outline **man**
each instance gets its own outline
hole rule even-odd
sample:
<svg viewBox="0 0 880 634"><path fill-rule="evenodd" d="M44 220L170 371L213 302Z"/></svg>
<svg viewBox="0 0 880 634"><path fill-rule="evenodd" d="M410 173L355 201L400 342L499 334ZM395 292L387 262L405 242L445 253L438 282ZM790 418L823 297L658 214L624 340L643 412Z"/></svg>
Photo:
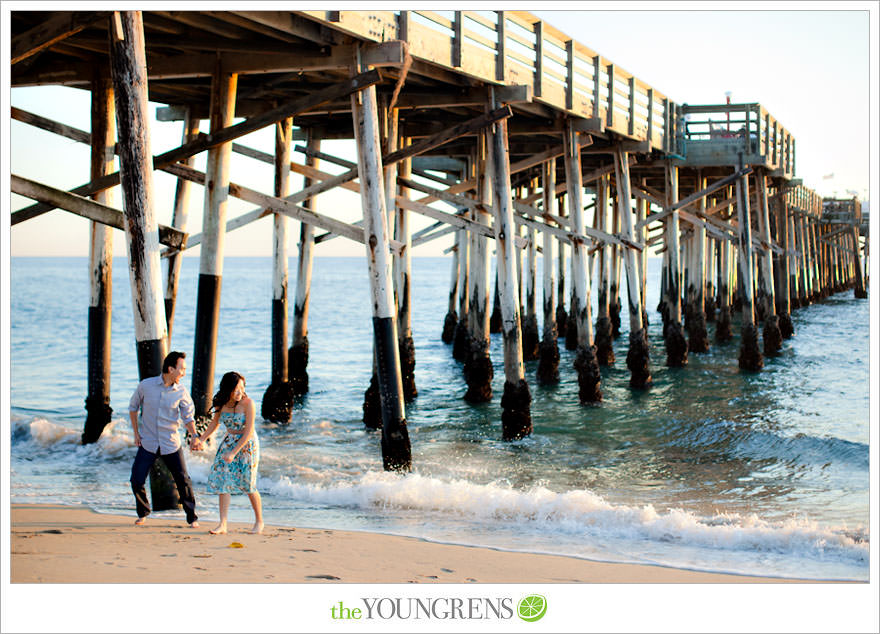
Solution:
<svg viewBox="0 0 880 634"><path fill-rule="evenodd" d="M185 352L172 351L165 358L162 365L162 375L142 380L131 397L129 410L135 441L138 448L131 472L131 484L135 499L138 518L134 524L142 526L151 510L144 485L149 471L157 457L161 458L173 476L189 526L195 528L199 526L195 509L195 502L191 480L187 473L179 435L179 427L182 420L193 439L197 438L194 422L194 404L187 390L179 382L186 372ZM138 410L142 410L142 419L138 421Z"/></svg>

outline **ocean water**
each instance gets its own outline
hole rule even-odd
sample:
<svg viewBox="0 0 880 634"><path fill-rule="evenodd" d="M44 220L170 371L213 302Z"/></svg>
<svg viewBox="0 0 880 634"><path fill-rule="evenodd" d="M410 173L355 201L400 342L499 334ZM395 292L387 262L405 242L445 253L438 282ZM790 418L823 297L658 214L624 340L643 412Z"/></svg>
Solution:
<svg viewBox="0 0 880 634"><path fill-rule="evenodd" d="M654 387L637 393L628 388L626 318L615 346L616 364L602 370L603 403L580 406L572 354L561 345L561 383L540 388L534 380L537 362L525 363L532 394L533 435L519 442L501 442L500 399L503 382L501 335L492 335L491 354L495 364L494 401L480 406L467 405L461 366L440 339L450 278L447 258L413 259L417 399L406 408L415 469L408 477L383 472L378 433L363 428L361 404L371 374L371 325L366 264L361 258L316 258L309 321L311 392L298 402L289 426L256 421L262 447L259 483L268 523L382 532L447 542L585 558L777 577L867 580L869 551L869 303L845 292L793 313L796 334L759 374L742 373L737 368L738 338L691 358L686 369L667 369L657 304L660 260L649 259L649 334ZM134 513L128 480L135 449L125 409L137 378L127 261L118 257L114 262L111 400L113 421L97 444L82 447L79 439L85 417L88 268L87 258L12 258L11 263L10 375L11 501L86 504L103 512ZM246 376L248 393L259 403L270 379L271 259L228 258L224 270L216 372L235 369ZM171 348L192 353L198 259L184 260ZM204 523L217 516L216 498L205 492L212 451L186 455ZM245 496L235 496L230 518L249 522L252 515Z"/></svg>

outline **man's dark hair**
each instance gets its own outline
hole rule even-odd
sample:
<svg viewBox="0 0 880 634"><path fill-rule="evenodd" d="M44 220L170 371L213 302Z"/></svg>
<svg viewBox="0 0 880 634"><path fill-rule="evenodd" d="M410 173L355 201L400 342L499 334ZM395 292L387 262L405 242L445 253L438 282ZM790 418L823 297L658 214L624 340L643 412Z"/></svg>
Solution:
<svg viewBox="0 0 880 634"><path fill-rule="evenodd" d="M162 365L162 372L163 374L167 373L170 369L175 368L177 364L179 359L186 358L186 354L184 352L176 351L171 351L165 358Z"/></svg>

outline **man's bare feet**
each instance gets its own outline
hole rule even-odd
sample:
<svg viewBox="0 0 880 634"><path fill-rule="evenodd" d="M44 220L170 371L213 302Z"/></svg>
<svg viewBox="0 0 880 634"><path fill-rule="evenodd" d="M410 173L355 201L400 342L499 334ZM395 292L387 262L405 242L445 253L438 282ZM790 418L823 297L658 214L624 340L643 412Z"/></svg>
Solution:
<svg viewBox="0 0 880 634"><path fill-rule="evenodd" d="M227 527L225 523L221 523L216 527L208 532L211 534L218 535L227 533Z"/></svg>
<svg viewBox="0 0 880 634"><path fill-rule="evenodd" d="M188 524L189 528L199 528L200 526L201 525L197 522L199 521L194 521Z"/></svg>
<svg viewBox="0 0 880 634"><path fill-rule="evenodd" d="M252 528L247 532L250 534L261 534L263 530L264 526L263 522L256 522Z"/></svg>
<svg viewBox="0 0 880 634"><path fill-rule="evenodd" d="M142 516L144 517L139 517L135 520L134 525L139 526L144 525L146 521L146 516Z"/></svg>

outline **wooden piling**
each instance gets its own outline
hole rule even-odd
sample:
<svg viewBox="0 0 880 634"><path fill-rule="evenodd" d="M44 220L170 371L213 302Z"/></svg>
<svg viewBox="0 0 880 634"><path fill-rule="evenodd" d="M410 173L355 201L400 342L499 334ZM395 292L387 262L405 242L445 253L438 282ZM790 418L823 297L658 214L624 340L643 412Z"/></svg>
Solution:
<svg viewBox="0 0 880 634"><path fill-rule="evenodd" d="M226 213L229 193L231 141L209 149L207 159L199 274L197 299L191 394L195 407L196 418L202 422L210 410L213 386L225 242ZM224 72L219 62L213 73L211 85L210 128L212 133L232 125L237 87L237 74Z"/></svg>
<svg viewBox="0 0 880 634"><path fill-rule="evenodd" d="M704 225L697 224L693 226L690 240L691 250L688 285L688 350L695 353L706 353L709 349L709 341L706 323L705 303L706 285L705 260L706 244L706 230ZM698 170L697 177L697 190L704 190L707 185L706 180ZM698 211L705 212L706 207L706 198L702 197L698 203Z"/></svg>
<svg viewBox="0 0 880 634"><path fill-rule="evenodd" d="M854 218L854 226L852 230L853 263L854 291L854 297L862 299L867 298L867 293L865 281L865 276L863 272L860 246L859 242L860 230L862 219L861 203L854 200L855 209Z"/></svg>
<svg viewBox="0 0 880 634"><path fill-rule="evenodd" d="M294 396L306 394L309 390L308 362L309 358L308 322L314 246L315 242L313 225L301 221L298 249L296 287L294 301L294 316L292 338L292 344L288 351L288 380ZM314 153L320 151L321 137L311 128L307 134L306 149ZM312 211L317 211L317 194L302 201L303 207ZM312 154L307 154L305 161L306 166L317 169L319 165L319 159ZM307 189L314 184L311 178L303 177L303 190Z"/></svg>
<svg viewBox="0 0 880 634"><path fill-rule="evenodd" d="M494 373L489 351L490 341L489 286L489 273L490 267L488 238L476 232L472 232L471 256L470 261L472 269L470 277L471 290L470 311L470 346L468 355L463 368L464 377L468 387L463 399L471 403L489 402L492 397L491 383ZM487 227L491 225L492 193L492 168L489 161L488 142L486 131L481 131L478 137L477 154L473 163L476 173L478 195L481 205L474 209L474 221Z"/></svg>
<svg viewBox="0 0 880 634"><path fill-rule="evenodd" d="M379 136L379 126L375 87L371 86L351 96L351 105L358 155L358 168L371 292L375 354L382 415L382 445L383 467L387 470L408 472L412 468L411 448L406 424L397 332L396 311L394 307L385 195L382 176L383 172Z"/></svg>
<svg viewBox="0 0 880 634"><path fill-rule="evenodd" d="M758 253L762 274L760 278L762 287L761 292L763 300L764 328L763 333L764 355L776 355L782 348L782 333L780 329L779 319L776 313L776 301L774 283L774 273L772 244L769 205L767 190L767 177L765 168L757 167L755 173L758 207L758 229L763 247Z"/></svg>
<svg viewBox="0 0 880 634"><path fill-rule="evenodd" d="M577 351L574 366L578 373L580 403L594 403L602 400L600 385L601 379L593 338L590 299L590 278L587 264L587 246L576 238L572 243L573 298L570 312L575 315L577 335ZM574 128L572 122L568 120L563 131L564 145L564 155L569 213L572 233L583 234L582 173L579 134Z"/></svg>
<svg viewBox="0 0 880 634"><path fill-rule="evenodd" d="M450 289L448 297L448 309L444 321L441 339L445 344L451 344L454 340L456 327L458 322L457 306L458 294L459 269L460 265L459 250L460 232L456 232L451 261L451 272ZM497 281L496 283L496 295L497 293Z"/></svg>
<svg viewBox="0 0 880 634"><path fill-rule="evenodd" d="M183 255L181 251L171 253L168 257L167 272L165 288L165 308L169 347L172 335L175 307ZM176 184L172 224L175 229L185 232L187 227L189 210L189 200L192 184L189 180L179 177ZM193 113L188 107L183 121L182 146L198 138L200 121ZM180 162L184 165L192 168L195 164L195 157L191 156Z"/></svg>
<svg viewBox="0 0 880 634"><path fill-rule="evenodd" d="M648 320L647 307L647 264L648 248L646 247L640 252L638 257L640 288L640 297L642 308L642 323L647 335ZM637 200L636 215L636 232L634 237L636 241L642 244L646 244L647 238L647 233L646 226L642 223L646 218L649 211L650 203L646 200L641 198ZM640 181L643 190L647 180L643 177Z"/></svg>
<svg viewBox="0 0 880 634"><path fill-rule="evenodd" d="M557 333L559 338L565 338L567 333L568 314L565 307L566 289L565 278L566 280L566 240L560 237L557 244L557 281L556 304L556 323ZM556 197L556 207L560 216L565 219L564 193ZM552 158L554 175L555 177L555 159Z"/></svg>
<svg viewBox="0 0 880 634"><path fill-rule="evenodd" d="M490 318L490 333L502 333L502 318L499 286L498 279L498 273L496 269L493 299L493 309Z"/></svg>
<svg viewBox="0 0 880 634"><path fill-rule="evenodd" d="M687 364L688 344L685 338L682 323L681 279L679 233L679 213L676 209L666 218L666 255L668 267L665 279L666 284L665 297L667 320L664 331L667 355L667 367L681 367ZM670 207L679 201L678 167L667 161L665 168L666 184L666 204Z"/></svg>
<svg viewBox="0 0 880 634"><path fill-rule="evenodd" d="M142 380L162 374L162 362L167 353L167 333L161 282L161 271L157 224L154 212L152 181L152 155L149 131L149 115L146 65L142 13L138 11L113 12L110 18L110 44L111 76L115 98L120 176L129 266L139 378ZM179 498L173 480L161 461L157 461L150 473L152 510L177 509Z"/></svg>
<svg viewBox="0 0 880 634"><path fill-rule="evenodd" d="M624 266L627 278L628 296L629 328L630 332L627 365L631 373L630 386L639 389L648 387L652 382L649 364L649 348L646 325L643 320L644 312L641 295L642 282L640 276L640 268L636 258L642 259L630 248L623 248ZM614 154L615 166L615 179L617 186L617 196L621 234L623 238L631 242L635 240L633 230L631 185L628 154L618 145Z"/></svg>
<svg viewBox="0 0 880 634"><path fill-rule="evenodd" d="M608 253L609 280L608 293L608 312L612 327L612 338L616 339L620 336L621 316L620 284L621 272L620 264L622 251L620 245L611 244L607 245ZM611 213L610 224L606 223L609 228L608 234L617 235L620 230L620 201L615 192L609 190L609 200L613 199L611 206Z"/></svg>
<svg viewBox="0 0 880 634"><path fill-rule="evenodd" d="M416 364L415 347L412 332L412 288L411 284L412 274L411 254L412 244L410 226L410 212L402 206L395 204L396 221L394 227L394 235L396 240L404 245L402 252L394 256L396 294L397 299L399 351L404 398L406 402L412 401L418 394L415 379L415 368ZM398 165L401 177L411 179L412 165L411 158L407 158ZM401 185L400 196L407 198L409 190ZM405 145L409 145L409 139L403 139Z"/></svg>
<svg viewBox="0 0 880 634"><path fill-rule="evenodd" d="M558 312L556 304L557 291L555 275L557 263L553 260L554 244L558 244L559 257L562 257L562 243L548 231L543 231L543 281L542 285L543 295L543 329L539 352L539 360L536 377L539 385L550 385L559 382L559 373L558 369L560 357L558 346L557 316ZM552 159L542 163L542 175L543 209L545 214L557 215L556 194L556 160Z"/></svg>
<svg viewBox="0 0 880 634"><path fill-rule="evenodd" d="M461 229L458 233L457 245L458 244L459 271L458 284L458 319L455 327L452 353L454 359L464 362L468 355L469 347L468 317L469 307L468 277L469 273L469 238L467 229ZM468 220L472 219L469 212L465 212L465 216Z"/></svg>
<svg viewBox="0 0 880 634"><path fill-rule="evenodd" d="M743 296L741 342L738 366L742 369L756 371L763 367L763 358L758 346L758 335L755 317L752 247L748 176L746 175L736 181L736 199L739 230L739 272L741 276ZM743 170L742 154L736 169Z"/></svg>
<svg viewBox="0 0 880 634"><path fill-rule="evenodd" d="M732 339L731 322L731 291L732 287L731 280L731 265L732 261L731 254L732 243L728 240L719 240L719 272L717 284L718 288L719 310L715 328L715 337L717 342L722 343Z"/></svg>
<svg viewBox="0 0 880 634"><path fill-rule="evenodd" d="M523 355L524 361L536 360L539 356L539 346L540 340L538 328L536 288L537 262L537 231L532 227L523 227L528 243L526 250L526 264L524 274L524 295L523 344ZM530 196L533 192L534 186L530 186L527 191Z"/></svg>
<svg viewBox="0 0 880 634"><path fill-rule="evenodd" d="M265 420L281 423L288 423L291 419L294 394L289 378L289 357L287 341L288 323L288 229L289 219L284 214L276 213L273 219L273 268L271 318L271 381L264 394L261 405L261 414ZM286 198L290 192L290 146L292 138L292 117L275 123L275 150L274 195L279 198Z"/></svg>
<svg viewBox="0 0 880 634"><path fill-rule="evenodd" d="M601 366L608 366L613 364L615 360L613 349L613 327L609 311L610 310L612 244L602 243L594 255L598 263L597 272L597 318L595 326L595 340L597 363ZM595 182L595 228L600 231L612 233L607 226L610 221L608 210L609 200L609 176L603 175Z"/></svg>
<svg viewBox="0 0 880 634"><path fill-rule="evenodd" d="M81 439L83 445L96 442L111 419L110 394L111 344L113 228L91 220L90 227L89 266L90 274L90 297L88 311L87 365L88 382L85 404L87 415ZM91 180L116 171L114 147L116 142L116 128L113 90L108 79L96 75L91 90ZM93 200L114 207L112 190L105 190L92 196Z"/></svg>
<svg viewBox="0 0 880 634"><path fill-rule="evenodd" d="M519 284L516 265L517 249L514 239L516 228L514 224L510 178L509 145L506 119L491 125L489 148L493 173L494 226L496 249L496 261L503 327L505 382L501 401L502 411L502 436L505 441L519 439L531 434L532 428L530 407L531 399L529 387L525 379L523 363L521 326L518 294ZM489 89L493 94L491 101L495 102L494 89Z"/></svg>

